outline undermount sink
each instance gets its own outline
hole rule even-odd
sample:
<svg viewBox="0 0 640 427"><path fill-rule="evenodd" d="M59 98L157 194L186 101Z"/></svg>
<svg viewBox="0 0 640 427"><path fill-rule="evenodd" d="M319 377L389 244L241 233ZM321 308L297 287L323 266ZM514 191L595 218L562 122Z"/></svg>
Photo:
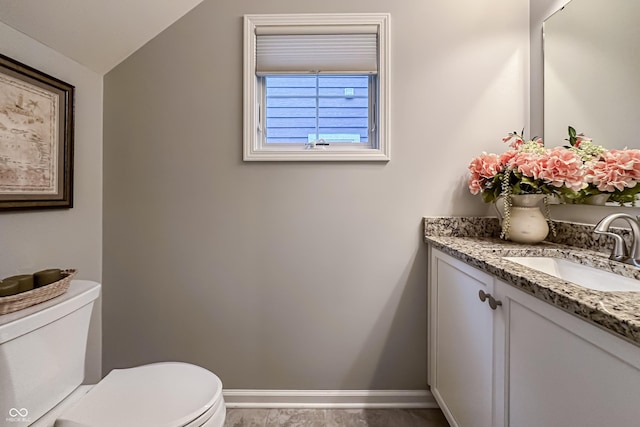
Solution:
<svg viewBox="0 0 640 427"><path fill-rule="evenodd" d="M502 258L570 282L589 289L600 291L629 291L640 292L640 280L629 278L610 272L584 265L565 259L549 257L539 257L515 256Z"/></svg>

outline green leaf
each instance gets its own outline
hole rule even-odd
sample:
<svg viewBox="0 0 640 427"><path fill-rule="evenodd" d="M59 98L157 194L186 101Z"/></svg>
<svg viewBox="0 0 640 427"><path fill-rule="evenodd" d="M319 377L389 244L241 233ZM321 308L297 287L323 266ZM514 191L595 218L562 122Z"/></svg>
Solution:
<svg viewBox="0 0 640 427"><path fill-rule="evenodd" d="M489 191L484 191L481 193L482 195L483 202L488 203L489 203L495 200L495 198L493 192Z"/></svg>
<svg viewBox="0 0 640 427"><path fill-rule="evenodd" d="M577 140L576 136L577 134L576 130L573 127L569 126L568 125L569 141L571 146L575 146Z"/></svg>
<svg viewBox="0 0 640 427"><path fill-rule="evenodd" d="M522 193L522 191L520 183L517 183L513 185L512 193L517 195Z"/></svg>

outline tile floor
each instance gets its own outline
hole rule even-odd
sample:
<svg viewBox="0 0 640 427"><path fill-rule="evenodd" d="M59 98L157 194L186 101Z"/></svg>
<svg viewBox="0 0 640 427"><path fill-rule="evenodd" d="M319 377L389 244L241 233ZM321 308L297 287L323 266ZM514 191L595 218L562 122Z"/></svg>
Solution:
<svg viewBox="0 0 640 427"><path fill-rule="evenodd" d="M342 410L326 409L238 409L232 408L227 410L225 427L450 427L440 409L346 409Z"/></svg>

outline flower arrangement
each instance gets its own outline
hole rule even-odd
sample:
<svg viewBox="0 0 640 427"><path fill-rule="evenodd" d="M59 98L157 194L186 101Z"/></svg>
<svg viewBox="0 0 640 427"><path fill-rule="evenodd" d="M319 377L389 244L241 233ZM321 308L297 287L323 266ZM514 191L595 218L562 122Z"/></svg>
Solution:
<svg viewBox="0 0 640 427"><path fill-rule="evenodd" d="M511 148L502 154L484 153L472 159L469 165L470 176L468 185L472 194L481 194L484 202L494 202L501 196L504 201L504 216L502 238L509 238L509 222L513 196L518 195L535 194L564 196L578 191L583 188L584 167L582 158L573 150L564 147L546 148L540 138L524 141L524 130L519 134L514 131L503 138L503 142L508 143ZM544 197L545 215L555 236L555 229L551 221L546 197Z"/></svg>
<svg viewBox="0 0 640 427"><path fill-rule="evenodd" d="M569 145L550 148L545 147L541 139L537 137L527 141L523 138L524 130L520 133L514 131L503 138L503 142L509 144L509 149L502 154L484 153L472 159L468 167L470 174L468 185L470 192L475 195L480 194L485 202L496 202L501 196L504 201L504 216L502 238L509 239L509 222L513 196L538 194L548 196L557 196L564 200L575 203L584 203L588 197L600 194L609 194L609 199L622 205L626 203L634 206L640 192L640 149L609 150L596 144L582 133L578 134L574 128L569 125ZM554 235L555 231L554 224L550 220L548 201L545 196L544 203L546 218Z"/></svg>
<svg viewBox="0 0 640 427"><path fill-rule="evenodd" d="M472 159L469 165L470 176L469 181L469 188L472 194L482 194L484 202L494 202L499 196L526 194L563 195L583 188L583 162L576 152L563 147L546 148L539 137L525 142L522 134L514 132L503 138L503 142L509 143L510 149L501 155L486 153Z"/></svg>
<svg viewBox="0 0 640 427"><path fill-rule="evenodd" d="M581 134L577 134L574 128L569 126L568 130L570 147L566 147L579 155L583 162L585 171L583 188L573 194L566 194L568 200L579 203L583 202L587 197L599 194L610 194L609 199L622 205L628 203L634 206L640 190L640 149L608 150L602 146L593 144L592 140Z"/></svg>

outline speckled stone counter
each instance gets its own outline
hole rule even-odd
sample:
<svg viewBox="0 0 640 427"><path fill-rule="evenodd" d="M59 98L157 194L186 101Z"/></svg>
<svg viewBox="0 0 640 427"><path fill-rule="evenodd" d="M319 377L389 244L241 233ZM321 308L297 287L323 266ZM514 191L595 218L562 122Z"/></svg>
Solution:
<svg viewBox="0 0 640 427"><path fill-rule="evenodd" d="M640 346L640 292L605 292L588 289L513 262L501 259L506 256L547 256L566 259L640 280L640 268L608 260L612 239L592 235L593 226L556 221L557 237L550 236L547 241L537 244L520 244L499 239L500 227L497 218L485 217L425 217L424 222L425 243L498 278L538 298L597 325L635 344ZM616 229L628 241L629 233L623 229Z"/></svg>

